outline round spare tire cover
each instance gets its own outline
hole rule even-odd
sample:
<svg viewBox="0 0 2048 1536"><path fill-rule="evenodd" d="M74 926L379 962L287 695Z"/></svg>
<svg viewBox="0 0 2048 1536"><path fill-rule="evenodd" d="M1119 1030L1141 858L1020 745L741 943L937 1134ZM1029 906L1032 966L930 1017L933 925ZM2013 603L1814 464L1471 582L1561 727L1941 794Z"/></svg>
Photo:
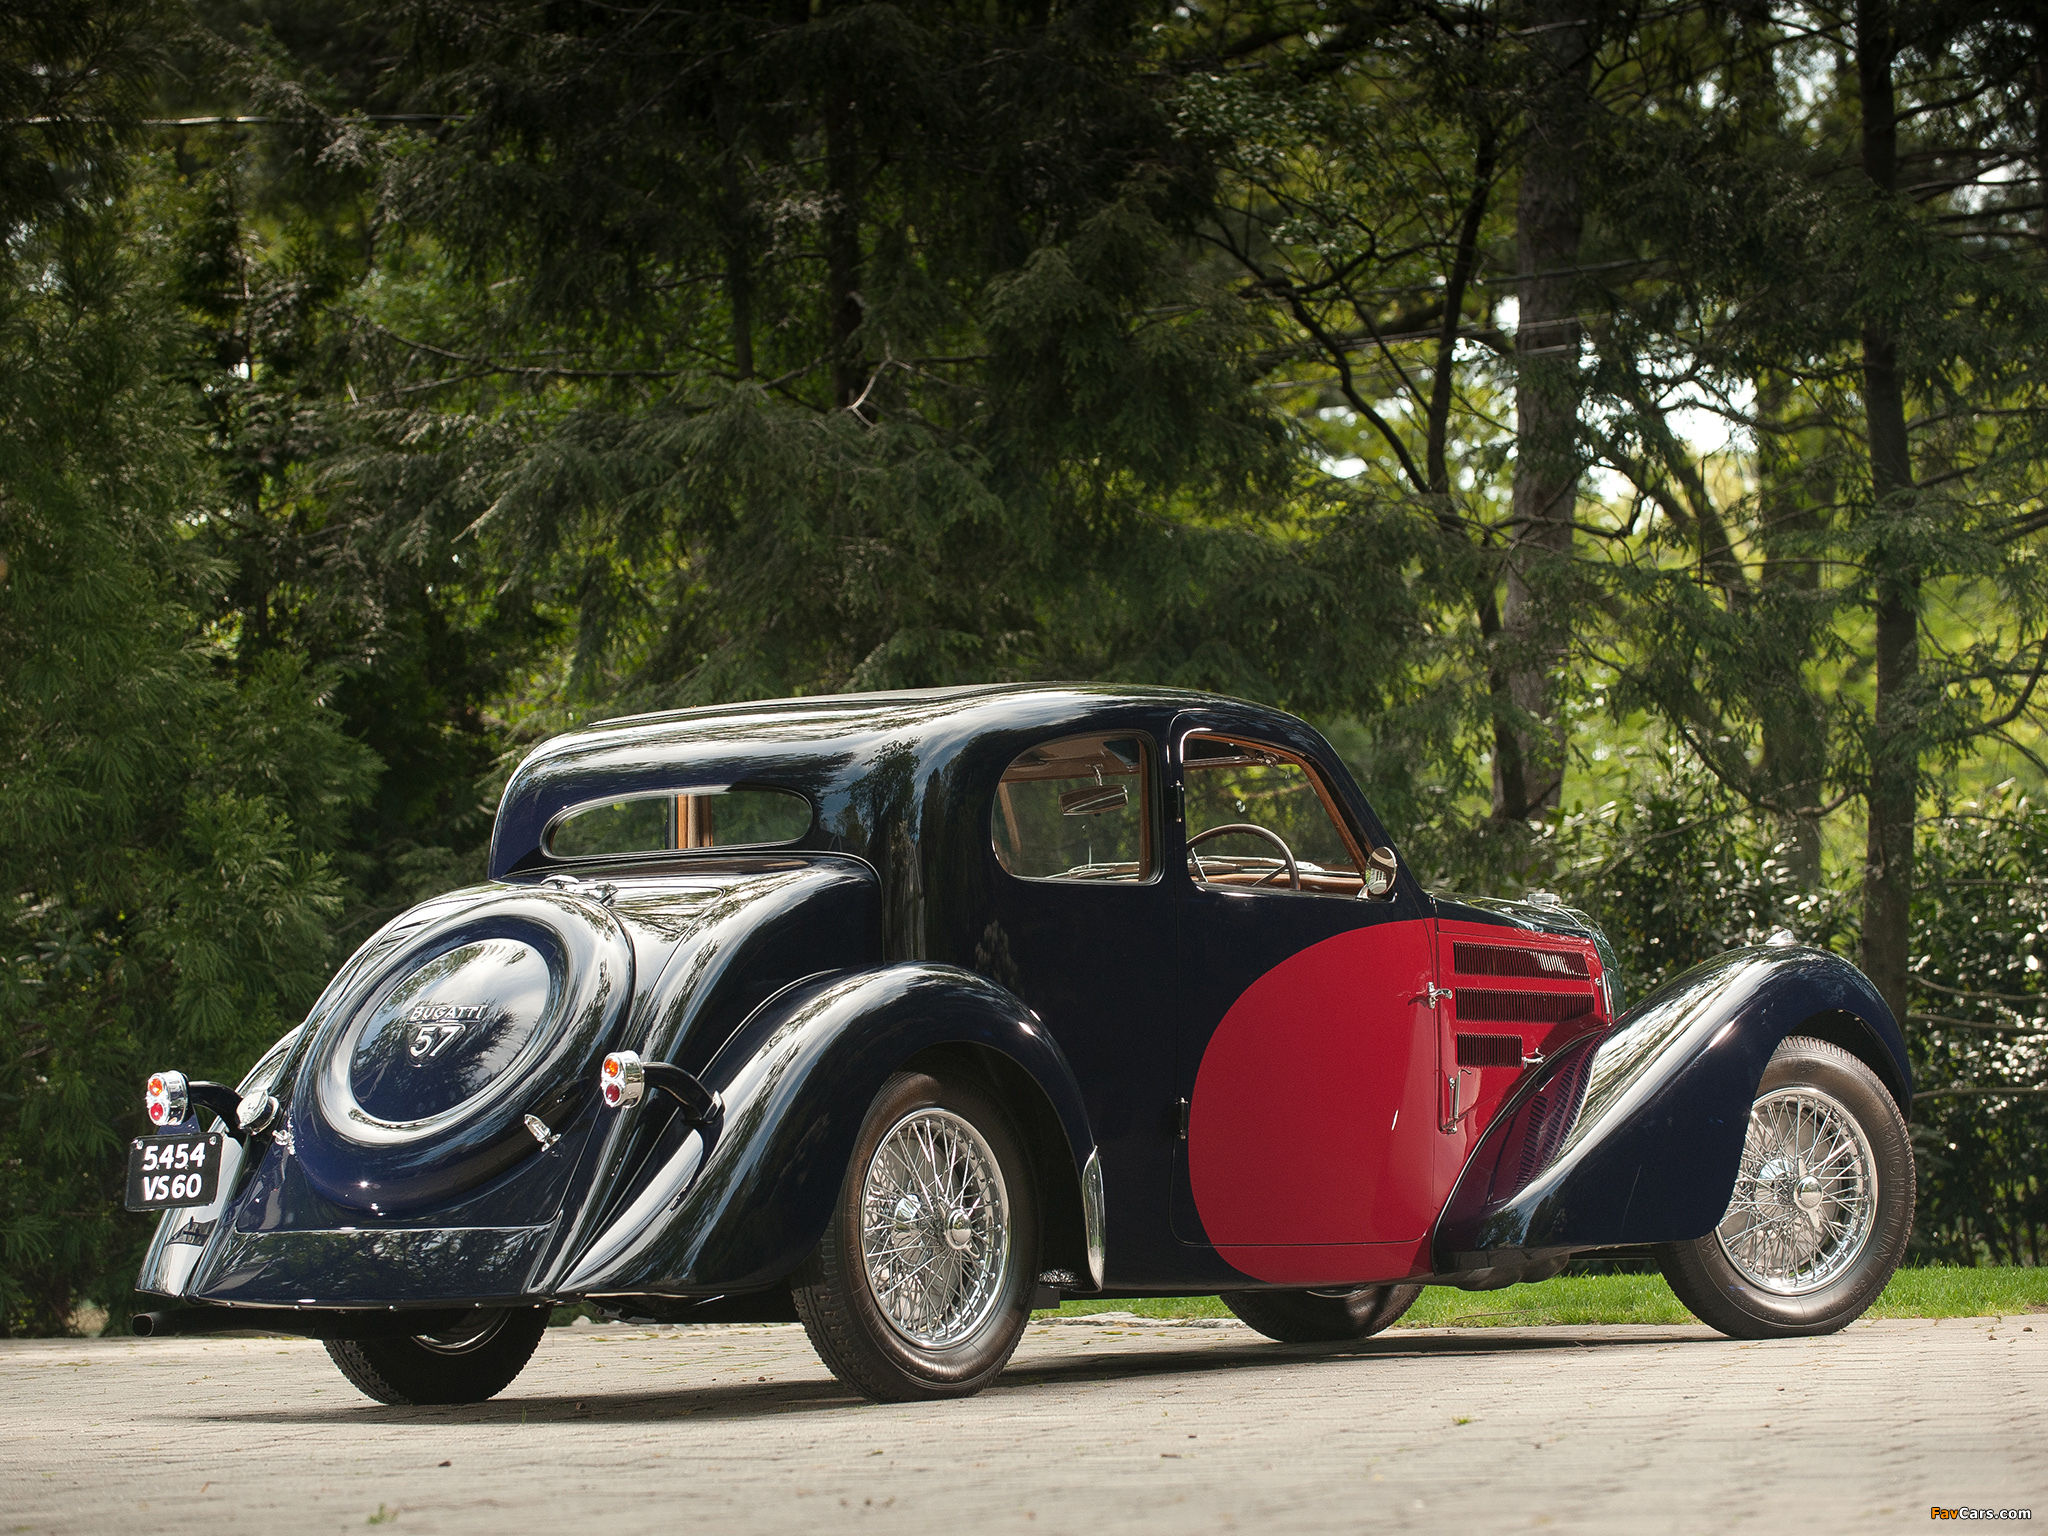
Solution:
<svg viewBox="0 0 2048 1536"><path fill-rule="evenodd" d="M589 1075L634 994L632 943L607 908L572 892L550 889L509 891L451 911L403 937L393 952L349 982L320 1021L292 1099L294 1151L307 1179L326 1199L382 1216L415 1213L466 1193L540 1150L525 1115Z"/></svg>

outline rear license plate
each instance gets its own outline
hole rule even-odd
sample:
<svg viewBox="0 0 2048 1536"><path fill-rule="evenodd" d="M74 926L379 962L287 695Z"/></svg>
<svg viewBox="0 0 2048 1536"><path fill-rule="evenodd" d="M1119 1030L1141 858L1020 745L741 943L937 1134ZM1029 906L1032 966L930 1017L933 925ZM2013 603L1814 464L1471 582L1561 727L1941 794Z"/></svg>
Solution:
<svg viewBox="0 0 2048 1536"><path fill-rule="evenodd" d="M125 1206L132 1211L204 1206L212 1203L217 1193L222 1136L219 1132L207 1134L169 1135L139 1138L132 1141Z"/></svg>

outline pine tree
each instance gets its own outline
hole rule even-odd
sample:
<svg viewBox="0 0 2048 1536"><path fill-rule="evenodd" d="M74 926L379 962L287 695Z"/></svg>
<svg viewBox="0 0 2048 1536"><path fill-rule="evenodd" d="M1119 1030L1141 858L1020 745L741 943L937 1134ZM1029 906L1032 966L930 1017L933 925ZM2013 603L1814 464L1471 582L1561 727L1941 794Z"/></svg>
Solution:
<svg viewBox="0 0 2048 1536"><path fill-rule="evenodd" d="M217 487L197 446L192 396L173 377L181 342L175 306L153 274L166 260L125 157L114 161L104 115L146 96L147 48L124 56L99 44L153 36L131 9L70 7L68 34L15 26L6 35L11 81L90 77L95 91L37 104L86 119L78 125L14 124L0 134L10 165L52 153L55 175L10 182L0 268L0 829L0 1332L62 1333L83 1297L123 1315L147 1222L121 1212L127 1136L144 1130L137 1086L150 1067L174 1061L198 1075L235 1077L258 1048L288 1028L325 979L343 887L328 858L373 777L374 761L342 737L321 697L328 683L282 653L237 678L199 621L217 597L219 570L200 556L193 532L213 514Z"/></svg>

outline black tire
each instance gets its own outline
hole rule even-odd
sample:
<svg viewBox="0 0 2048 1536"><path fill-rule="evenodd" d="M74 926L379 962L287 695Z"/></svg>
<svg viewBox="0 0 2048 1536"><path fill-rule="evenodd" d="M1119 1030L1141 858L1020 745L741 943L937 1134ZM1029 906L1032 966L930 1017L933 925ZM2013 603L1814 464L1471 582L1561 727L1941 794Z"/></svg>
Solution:
<svg viewBox="0 0 2048 1536"><path fill-rule="evenodd" d="M1764 1132L1753 1115L1741 1175L1722 1224L1697 1240L1660 1246L1655 1254L1674 1293L1701 1321L1731 1337L1753 1339L1824 1334L1839 1330L1863 1314L1887 1284L1905 1253L1915 1217L1916 1175L1908 1127L1896 1101L1868 1065L1837 1045L1806 1037L1789 1037L1775 1051L1758 1086L1758 1104L1793 1089L1826 1098L1853 1122L1865 1150L1822 1160L1835 1168L1867 1161L1876 1188L1867 1219L1854 1217L1850 1201L1837 1202L1819 1190L1799 1191L1820 1181L1807 1173L1804 1159L1769 1180L1757 1179L1751 1166ZM1810 1278L1764 1276L1752 1258L1750 1273L1732 1254L1746 1243L1739 1206L1785 1212L1779 1221L1804 1244L1830 1214L1842 1212L1850 1232L1861 1231L1860 1243L1823 1236ZM1822 1202L1807 1217L1796 1214L1797 1202L1810 1197ZM1732 1250L1723 1230L1734 1233Z"/></svg>
<svg viewBox="0 0 2048 1536"><path fill-rule="evenodd" d="M527 1364L545 1331L551 1308L481 1309L459 1325L440 1334L414 1337L325 1342L327 1351L344 1376L365 1395L381 1403L400 1406L473 1403L489 1399L509 1385Z"/></svg>
<svg viewBox="0 0 2048 1536"><path fill-rule="evenodd" d="M869 1398L888 1403L971 1396L992 1381L1009 1360L1028 1322L1036 1286L1039 1237L1036 1193L1023 1143L998 1103L979 1086L920 1073L898 1073L881 1088L865 1119L830 1222L820 1242L791 1281L796 1310L819 1357L841 1381ZM889 1253L877 1254L885 1278L875 1280L863 1238L870 1171L883 1189L893 1177L889 1158L876 1170L877 1153L898 1127L953 1126L956 1121L971 1128L999 1173L1006 1223L996 1220L994 1199L978 1197L973 1209L989 1211L983 1253L994 1254L993 1234L1004 1228L1003 1259L977 1265L972 1234L958 1276L916 1297L940 1296L958 1307L924 1329L934 1342L919 1343L917 1318L892 1322L875 1287L886 1282ZM924 1251L944 1260L938 1246L963 1218L919 1208L893 1219L904 1256ZM942 1325L950 1314L965 1332L953 1338ZM889 1292L905 1308L912 1293L905 1286ZM994 1185L977 1184L985 1197Z"/></svg>
<svg viewBox="0 0 2048 1536"><path fill-rule="evenodd" d="M1276 1341L1286 1343L1337 1342L1367 1338L1387 1328L1405 1314L1421 1294L1422 1286L1390 1284L1364 1287L1344 1292L1307 1290L1224 1293L1222 1300L1247 1326Z"/></svg>

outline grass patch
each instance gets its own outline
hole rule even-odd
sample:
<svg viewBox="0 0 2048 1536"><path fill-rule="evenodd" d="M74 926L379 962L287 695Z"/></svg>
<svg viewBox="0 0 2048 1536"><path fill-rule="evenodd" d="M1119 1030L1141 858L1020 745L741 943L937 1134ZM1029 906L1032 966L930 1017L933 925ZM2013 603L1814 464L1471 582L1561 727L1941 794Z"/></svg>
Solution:
<svg viewBox="0 0 2048 1536"><path fill-rule="evenodd" d="M1446 1287L1429 1287L1397 1326L1418 1327L1548 1326L1614 1323L1652 1325L1688 1324L1694 1321L1659 1274L1624 1273L1562 1277L1485 1292L1468 1292Z"/></svg>
<svg viewBox="0 0 2048 1536"><path fill-rule="evenodd" d="M2048 1310L2048 1268L1988 1266L1972 1268L1938 1267L1899 1270L1868 1314L1874 1317L1977 1317Z"/></svg>
<svg viewBox="0 0 2048 1536"><path fill-rule="evenodd" d="M1623 1274L1569 1276L1488 1292L1467 1292L1445 1287L1429 1287L1397 1327L1457 1327L1613 1324L1670 1325L1695 1321L1658 1274ZM2048 1311L2048 1268L1984 1267L1902 1269L1866 1315L1878 1318L1976 1317ZM1086 1316L1108 1312L1131 1313L1146 1319L1222 1318L1232 1316L1218 1297L1070 1300L1057 1310L1059 1316Z"/></svg>
<svg viewBox="0 0 2048 1536"><path fill-rule="evenodd" d="M1054 1312L1042 1312L1038 1316L1085 1316L1108 1312L1129 1313L1148 1319L1225 1318L1234 1316L1217 1296L1068 1301Z"/></svg>

